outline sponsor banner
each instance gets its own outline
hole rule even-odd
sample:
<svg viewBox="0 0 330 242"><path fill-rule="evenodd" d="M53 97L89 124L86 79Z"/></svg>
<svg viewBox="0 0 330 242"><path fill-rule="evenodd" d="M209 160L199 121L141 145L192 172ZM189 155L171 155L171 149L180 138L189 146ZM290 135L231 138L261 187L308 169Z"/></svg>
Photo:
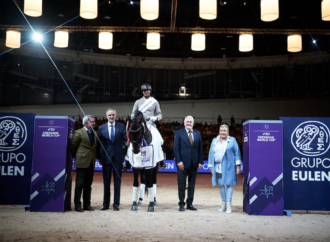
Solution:
<svg viewBox="0 0 330 242"><path fill-rule="evenodd" d="M166 169L159 169L159 172L177 172L177 167L175 162L173 161L175 160L166 160ZM210 169L208 167L208 161L204 161L204 163L203 167L199 170L198 169L198 173L210 173ZM102 171L102 164L101 166L99 162L96 158L95 169L95 171ZM73 162L73 170L77 170L76 169L74 166L74 160ZM129 170L132 171L132 170L133 169Z"/></svg>
<svg viewBox="0 0 330 242"><path fill-rule="evenodd" d="M284 143L283 141L284 161L283 167L284 171L284 208L287 210L313 210L330 211L330 134L330 118L304 118L282 117L283 123Z"/></svg>
<svg viewBox="0 0 330 242"><path fill-rule="evenodd" d="M74 130L74 120L65 116L37 116L35 123L35 132L33 154L33 164L30 195L30 212L63 212L71 208L72 163L72 157L68 147L71 142Z"/></svg>
<svg viewBox="0 0 330 242"><path fill-rule="evenodd" d="M260 215L283 216L283 200L282 187L283 170L282 159L283 155L282 148L283 141L282 126L282 121L251 120L253 121L248 121L243 124L243 129L244 143L243 141L244 166L243 195L244 193L243 204L243 211L250 215Z"/></svg>
<svg viewBox="0 0 330 242"><path fill-rule="evenodd" d="M4 113L0 113L0 193L0 204L5 205L29 205L29 190L31 182L31 174L33 146L35 114Z"/></svg>

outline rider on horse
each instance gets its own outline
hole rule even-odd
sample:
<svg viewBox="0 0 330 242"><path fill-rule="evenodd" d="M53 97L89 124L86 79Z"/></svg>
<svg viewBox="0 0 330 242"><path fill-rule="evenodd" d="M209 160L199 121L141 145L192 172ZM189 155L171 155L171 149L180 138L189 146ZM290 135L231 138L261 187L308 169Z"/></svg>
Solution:
<svg viewBox="0 0 330 242"><path fill-rule="evenodd" d="M152 135L152 142L154 149L154 159L155 163L152 167L146 168L149 179L151 174L153 183L151 191L148 184L148 199L153 205L156 200L156 176L158 169L158 162L162 162L166 168L165 158L162 150L162 146L164 142L159 132L155 126L153 122L157 121L162 119L162 116L160 106L157 100L149 95L152 89L150 84L143 84L141 87L144 97L143 97L135 102L132 112L132 119L136 118L139 112L141 113L146 123L147 128ZM131 146L130 146L125 159L131 163L135 169L139 169L144 167L139 167L138 163L134 164L134 160ZM136 212L134 204L137 202L137 194L138 184L136 180L133 185L133 203L132 210ZM144 191L145 184L141 185L141 189ZM131 132L135 133L136 131L128 129L130 133ZM151 168L155 171L154 172L150 170L150 173L149 170Z"/></svg>

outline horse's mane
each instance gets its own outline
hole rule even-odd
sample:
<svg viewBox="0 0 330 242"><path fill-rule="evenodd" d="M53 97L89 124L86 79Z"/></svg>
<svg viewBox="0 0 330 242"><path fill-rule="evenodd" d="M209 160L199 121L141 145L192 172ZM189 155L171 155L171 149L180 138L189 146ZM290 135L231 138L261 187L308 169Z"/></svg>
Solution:
<svg viewBox="0 0 330 242"><path fill-rule="evenodd" d="M139 117L139 119L140 120L139 116L140 118L140 115L143 119L143 113L141 112L142 111L136 110L134 114L134 116L132 120L132 122L135 126L137 123Z"/></svg>

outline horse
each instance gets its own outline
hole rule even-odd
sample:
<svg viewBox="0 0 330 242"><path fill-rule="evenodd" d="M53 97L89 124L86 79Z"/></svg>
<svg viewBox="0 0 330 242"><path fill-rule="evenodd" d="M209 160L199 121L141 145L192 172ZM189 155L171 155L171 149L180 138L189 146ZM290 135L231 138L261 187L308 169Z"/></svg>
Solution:
<svg viewBox="0 0 330 242"><path fill-rule="evenodd" d="M145 178L146 184L148 191L148 195L149 205L147 211L152 212L154 211L155 201L154 196L154 192L153 183L155 178L154 174L156 168L158 172L158 161L155 162L153 158L152 161L148 167L145 167L139 163L134 161L135 157L142 155L141 148L149 147L152 142L152 134L148 128L147 124L143 116L142 112L138 111L134 115L132 120L128 115L127 122L127 133L129 137L131 143L126 155L125 160L130 163L133 168L134 179L133 186L133 203L130 211L137 211L138 193L138 188L139 184L138 179L139 171L144 168L145 172ZM131 151L133 154L129 154Z"/></svg>

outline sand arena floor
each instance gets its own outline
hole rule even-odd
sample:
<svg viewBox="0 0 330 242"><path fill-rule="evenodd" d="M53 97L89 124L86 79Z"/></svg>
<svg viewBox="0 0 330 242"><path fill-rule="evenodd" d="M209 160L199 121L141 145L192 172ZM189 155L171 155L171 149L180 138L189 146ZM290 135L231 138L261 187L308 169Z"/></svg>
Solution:
<svg viewBox="0 0 330 242"><path fill-rule="evenodd" d="M147 212L147 202L140 206L138 212L130 212L132 192L133 174L123 173L120 211L115 213L112 209L105 211L98 211L102 205L103 193L103 180L101 172L95 172L92 194L92 205L96 211L80 213L70 211L63 213L32 213L24 211L24 206L0 206L0 241L272 241L330 241L330 214L321 212L310 214L303 212L294 214L290 217L269 217L249 216L242 212L242 176L239 176L239 185L235 187L232 204L234 213L230 214L217 212L221 202L218 188L211 188L211 174L198 174L196 185L194 205L199 211L178 212L178 198L176 180L176 174L170 173L162 173L158 175L157 206L154 213Z"/></svg>

